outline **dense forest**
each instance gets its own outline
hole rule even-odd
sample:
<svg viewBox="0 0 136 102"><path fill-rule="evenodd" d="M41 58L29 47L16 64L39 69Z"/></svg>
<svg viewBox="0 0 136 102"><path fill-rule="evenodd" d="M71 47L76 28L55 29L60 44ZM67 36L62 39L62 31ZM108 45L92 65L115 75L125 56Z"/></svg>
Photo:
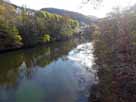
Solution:
<svg viewBox="0 0 136 102"><path fill-rule="evenodd" d="M109 13L108 16L102 19L98 20L96 25L92 26L94 30L93 39L94 49L95 63L95 67L96 67L98 71L97 75L98 75L99 82L92 87L91 92L91 102L135 102L136 100L136 78L136 59L136 10L136 6L134 6L129 8L121 10L119 8L115 8L113 12Z"/></svg>
<svg viewBox="0 0 136 102"><path fill-rule="evenodd" d="M32 10L25 7L18 7L9 3L0 0L0 51L6 50L9 49L25 47L33 46L37 44L45 43L54 41L59 40L65 40L73 36L78 30L79 25L78 21L72 19L68 17L61 16L56 14L52 14L46 11L40 11L42 10L36 11Z"/></svg>

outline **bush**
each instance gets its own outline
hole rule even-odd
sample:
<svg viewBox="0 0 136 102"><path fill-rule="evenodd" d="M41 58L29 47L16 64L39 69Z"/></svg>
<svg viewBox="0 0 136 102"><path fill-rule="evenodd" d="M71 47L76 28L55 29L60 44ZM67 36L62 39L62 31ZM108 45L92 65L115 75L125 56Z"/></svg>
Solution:
<svg viewBox="0 0 136 102"><path fill-rule="evenodd" d="M50 42L51 40L51 38L49 34L45 34L41 37L41 41L44 42Z"/></svg>

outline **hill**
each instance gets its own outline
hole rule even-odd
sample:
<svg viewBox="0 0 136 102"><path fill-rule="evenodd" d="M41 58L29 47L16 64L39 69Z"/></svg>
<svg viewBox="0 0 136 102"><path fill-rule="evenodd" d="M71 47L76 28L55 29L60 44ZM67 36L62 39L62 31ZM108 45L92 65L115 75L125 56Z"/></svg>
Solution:
<svg viewBox="0 0 136 102"><path fill-rule="evenodd" d="M79 21L81 24L85 24L83 23L87 24L90 24L96 21L98 19L96 17L92 16L86 16L80 13L75 12L62 9L50 8L44 8L40 10L45 11L47 11L51 13L54 13L59 15L66 16Z"/></svg>

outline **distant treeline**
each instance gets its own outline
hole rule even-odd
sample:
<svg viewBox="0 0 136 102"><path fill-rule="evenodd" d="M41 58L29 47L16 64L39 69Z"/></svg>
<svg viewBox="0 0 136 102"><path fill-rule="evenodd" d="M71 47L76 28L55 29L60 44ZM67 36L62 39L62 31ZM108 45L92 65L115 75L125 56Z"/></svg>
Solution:
<svg viewBox="0 0 136 102"><path fill-rule="evenodd" d="M88 16L72 11L64 10L63 9L51 8L44 8L40 10L42 10L47 11L51 13L60 15L70 17L71 18L79 21L81 25L90 25L96 22L98 18L94 16L90 16L92 15Z"/></svg>
<svg viewBox="0 0 136 102"><path fill-rule="evenodd" d="M23 47L33 46L40 43L45 43L58 40L64 40L70 38L77 30L79 26L79 22L70 18L54 14L49 13L46 11L41 11L43 10L37 11L32 10L24 7L18 7L9 3L3 2L5 1L0 0L0 50L10 49L15 48L19 48L25 46Z"/></svg>

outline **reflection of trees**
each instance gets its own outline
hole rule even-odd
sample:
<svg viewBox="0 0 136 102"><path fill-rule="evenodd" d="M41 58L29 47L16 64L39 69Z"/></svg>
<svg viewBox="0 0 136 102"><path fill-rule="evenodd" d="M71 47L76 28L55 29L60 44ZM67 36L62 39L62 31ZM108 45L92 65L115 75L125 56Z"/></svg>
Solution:
<svg viewBox="0 0 136 102"><path fill-rule="evenodd" d="M72 49L72 48L76 46L77 42L73 41L66 41L68 42L63 42L52 44L50 44L46 46L41 46L34 48L26 50L19 51L15 52L8 53L6 54L0 55L0 85L15 85L20 73L19 69L23 62L24 64L25 62L25 70L27 74L25 74L27 78L31 78L32 70L35 66L39 66L44 68L53 61L58 59L58 58L68 54L67 53Z"/></svg>
<svg viewBox="0 0 136 102"><path fill-rule="evenodd" d="M65 56L63 55L67 55L67 54L72 48L76 46L76 43L73 41L66 41L68 42L64 42L56 43L52 45L44 46L35 48L25 51L24 56L24 60L26 64L27 67L30 68L37 65L37 66L44 67L51 63L52 61L56 60L60 57Z"/></svg>
<svg viewBox="0 0 136 102"><path fill-rule="evenodd" d="M0 84L3 85L14 85L16 82L18 74L18 68L22 62L23 60L23 58L22 53L17 52L10 54L11 53L1 55L0 58Z"/></svg>

